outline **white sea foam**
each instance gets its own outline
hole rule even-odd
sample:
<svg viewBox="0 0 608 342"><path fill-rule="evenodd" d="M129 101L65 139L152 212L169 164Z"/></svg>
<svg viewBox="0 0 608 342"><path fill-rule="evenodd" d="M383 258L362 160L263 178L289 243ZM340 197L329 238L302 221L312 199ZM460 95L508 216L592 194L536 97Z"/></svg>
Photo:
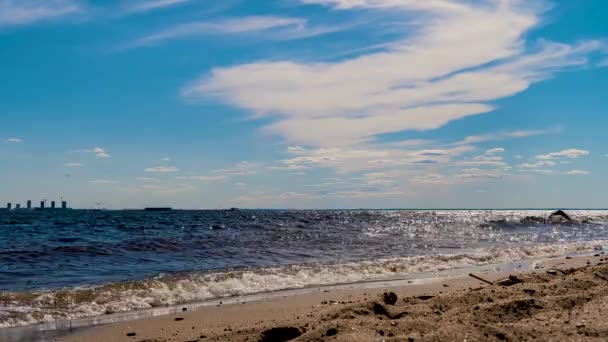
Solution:
<svg viewBox="0 0 608 342"><path fill-rule="evenodd" d="M477 266L538 258L544 258L570 254L590 252L608 246L608 241L583 242L539 245L535 244L504 248L477 249L462 253L427 256L417 256L353 262L330 265L297 265L284 267L249 269L210 273L193 273L158 277L136 282L120 283L88 288L86 287L32 294L18 293L0 295L0 327L4 328L44 322L102 315L108 313L121 312L202 301L206 300L288 289L294 289L326 285L390 279L415 278L416 274L441 271L471 266Z"/></svg>

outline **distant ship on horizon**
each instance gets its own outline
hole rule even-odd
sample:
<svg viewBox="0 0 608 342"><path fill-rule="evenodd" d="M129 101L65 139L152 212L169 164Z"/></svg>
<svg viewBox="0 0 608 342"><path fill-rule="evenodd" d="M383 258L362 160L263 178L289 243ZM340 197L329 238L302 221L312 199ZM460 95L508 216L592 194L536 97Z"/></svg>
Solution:
<svg viewBox="0 0 608 342"><path fill-rule="evenodd" d="M143 210L148 211L171 211L174 210L170 207L147 207Z"/></svg>

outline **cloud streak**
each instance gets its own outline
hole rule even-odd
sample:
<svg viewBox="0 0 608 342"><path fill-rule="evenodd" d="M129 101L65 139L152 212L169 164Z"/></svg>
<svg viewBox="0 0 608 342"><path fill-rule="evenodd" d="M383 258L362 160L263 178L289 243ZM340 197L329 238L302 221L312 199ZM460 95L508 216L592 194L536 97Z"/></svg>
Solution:
<svg viewBox="0 0 608 342"><path fill-rule="evenodd" d="M173 166L158 166L154 167L151 167L144 169L144 172L149 173L172 173L179 172L179 170L177 167Z"/></svg>
<svg viewBox="0 0 608 342"><path fill-rule="evenodd" d="M543 155L540 155L536 157L537 159L548 160L554 159L567 158L574 159L582 156L586 156L590 154L590 152L585 150L575 149L566 149L568 150L564 150Z"/></svg>
<svg viewBox="0 0 608 342"><path fill-rule="evenodd" d="M130 13L145 12L165 8L187 3L193 0L142 0L134 3L126 11Z"/></svg>
<svg viewBox="0 0 608 342"><path fill-rule="evenodd" d="M79 2L72 0L0 0L0 27L26 25L45 20L55 19L69 14L73 14L81 10L82 6Z"/></svg>
<svg viewBox="0 0 608 342"><path fill-rule="evenodd" d="M156 33L140 38L131 44L131 48L155 45L165 41L180 39L196 36L223 35L237 35L235 34L247 35L263 33L270 39L285 40L305 38L338 30L338 27L310 27L307 19L289 17L267 16L249 16L243 17L212 21L201 21L179 24Z"/></svg>

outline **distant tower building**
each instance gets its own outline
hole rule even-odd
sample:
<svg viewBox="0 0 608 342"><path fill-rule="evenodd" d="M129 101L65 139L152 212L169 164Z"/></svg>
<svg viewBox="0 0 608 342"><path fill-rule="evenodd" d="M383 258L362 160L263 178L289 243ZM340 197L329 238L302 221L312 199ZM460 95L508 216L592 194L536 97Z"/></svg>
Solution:
<svg viewBox="0 0 608 342"><path fill-rule="evenodd" d="M21 205L20 204L16 204L16 209L20 209L21 207Z"/></svg>
<svg viewBox="0 0 608 342"><path fill-rule="evenodd" d="M28 200L27 203L27 209L31 209L32 205L32 204L31 200Z"/></svg>
<svg viewBox="0 0 608 342"><path fill-rule="evenodd" d="M51 201L51 209L55 209L56 205L55 206L55 201Z"/></svg>
<svg viewBox="0 0 608 342"><path fill-rule="evenodd" d="M45 208L45 201L41 201L40 204L40 208L43 209Z"/></svg>
<svg viewBox="0 0 608 342"><path fill-rule="evenodd" d="M7 209L10 210L12 209L12 203L9 202L7 205Z"/></svg>
<svg viewBox="0 0 608 342"><path fill-rule="evenodd" d="M67 209L67 201L62 201L61 204L62 209Z"/></svg>

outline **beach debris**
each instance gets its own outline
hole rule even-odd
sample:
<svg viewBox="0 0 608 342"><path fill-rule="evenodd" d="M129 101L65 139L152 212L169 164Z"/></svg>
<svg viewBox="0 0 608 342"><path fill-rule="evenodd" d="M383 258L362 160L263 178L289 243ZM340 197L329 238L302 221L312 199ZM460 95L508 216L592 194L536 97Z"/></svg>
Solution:
<svg viewBox="0 0 608 342"><path fill-rule="evenodd" d="M493 285L494 283L481 277L476 275L472 273L469 273L469 276L486 283L490 285Z"/></svg>
<svg viewBox="0 0 608 342"><path fill-rule="evenodd" d="M558 210L549 215L549 221L552 223L563 223L574 222L574 221L567 213L562 210Z"/></svg>
<svg viewBox="0 0 608 342"><path fill-rule="evenodd" d="M276 328L272 328L265 331L261 333L261 338L258 342L284 342L292 340L302 335L300 329L293 327L278 327Z"/></svg>
<svg viewBox="0 0 608 342"><path fill-rule="evenodd" d="M336 328L331 328L327 330L326 335L327 336L332 336L337 335L338 331Z"/></svg>
<svg viewBox="0 0 608 342"><path fill-rule="evenodd" d="M389 305L393 305L397 302L398 298L396 294L393 292L384 292L383 295L383 300L385 304Z"/></svg>
<svg viewBox="0 0 608 342"><path fill-rule="evenodd" d="M506 279L501 280L496 282L496 284L498 284L502 286L511 286L519 283L523 283L523 281L517 277L513 275L508 275L510 276Z"/></svg>
<svg viewBox="0 0 608 342"><path fill-rule="evenodd" d="M177 317L173 320L176 321L182 321L185 319L181 317Z"/></svg>
<svg viewBox="0 0 608 342"><path fill-rule="evenodd" d="M603 280L608 281L608 275L604 273L605 274L599 273L601 272L598 272L594 273L595 276Z"/></svg>
<svg viewBox="0 0 608 342"><path fill-rule="evenodd" d="M137 336L136 335L136 333L134 332L130 332L126 334L126 336L131 337Z"/></svg>
<svg viewBox="0 0 608 342"><path fill-rule="evenodd" d="M557 275L557 270L553 269L550 269L545 272L551 275Z"/></svg>

